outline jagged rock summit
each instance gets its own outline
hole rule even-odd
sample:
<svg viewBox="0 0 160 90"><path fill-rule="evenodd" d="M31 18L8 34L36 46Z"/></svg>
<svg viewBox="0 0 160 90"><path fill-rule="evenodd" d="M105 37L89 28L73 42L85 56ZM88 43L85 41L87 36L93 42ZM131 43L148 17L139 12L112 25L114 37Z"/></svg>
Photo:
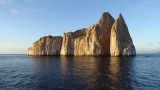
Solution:
<svg viewBox="0 0 160 90"><path fill-rule="evenodd" d="M128 28L123 18L122 14L121 13L116 21L115 21L113 17L107 12L106 12L104 13L103 13L98 23L88 27L89 28L85 28L78 30L74 31L76 32L70 32L66 33L65 32L63 37L59 36L54 37L52 36L46 36L41 38L33 44L33 46L28 49L28 55L71 55L80 56L84 55L88 56L102 56L100 55L107 56L134 56L136 55L136 51L129 33Z"/></svg>

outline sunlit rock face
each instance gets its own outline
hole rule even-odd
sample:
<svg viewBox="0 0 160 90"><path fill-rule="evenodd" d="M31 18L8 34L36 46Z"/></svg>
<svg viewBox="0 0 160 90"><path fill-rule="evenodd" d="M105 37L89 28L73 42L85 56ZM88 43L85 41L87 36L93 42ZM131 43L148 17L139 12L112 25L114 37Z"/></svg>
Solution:
<svg viewBox="0 0 160 90"><path fill-rule="evenodd" d="M74 32L69 32L64 34L63 39L61 50L60 54L63 55L75 55L75 51L80 49L81 48L81 44L80 46L79 44L77 49L77 44L73 42L76 42L76 39L79 37L83 38L84 35L86 35L86 29L81 29L79 30L78 30Z"/></svg>
<svg viewBox="0 0 160 90"><path fill-rule="evenodd" d="M121 14L120 14L118 18L113 25L111 31L110 51L111 56L132 56L136 55L136 51L131 38L129 33L127 25L126 25L124 20Z"/></svg>
<svg viewBox="0 0 160 90"><path fill-rule="evenodd" d="M73 32L66 33L64 34L62 46L61 51L61 55L89 55L94 56L105 55L109 55L110 53L110 36L111 28L114 22L114 18L107 12L101 16L101 17L98 23L89 27L85 29L78 30L72 33Z"/></svg>
<svg viewBox="0 0 160 90"><path fill-rule="evenodd" d="M64 33L63 39L61 36L55 37L47 36L49 37L43 37L39 40L34 43L32 47L28 49L28 55L73 55L78 56L82 55L93 56L99 56L103 55L108 56L133 56L136 54L134 46L127 27L123 18L121 14L119 16L117 20L115 21L113 17L107 12L106 12L101 15L99 22L87 28L80 29L73 32Z"/></svg>
<svg viewBox="0 0 160 90"><path fill-rule="evenodd" d="M52 37L54 36L46 36L39 39L39 40L33 43L33 46L28 49L28 55L60 55L60 52L63 38L60 36Z"/></svg>

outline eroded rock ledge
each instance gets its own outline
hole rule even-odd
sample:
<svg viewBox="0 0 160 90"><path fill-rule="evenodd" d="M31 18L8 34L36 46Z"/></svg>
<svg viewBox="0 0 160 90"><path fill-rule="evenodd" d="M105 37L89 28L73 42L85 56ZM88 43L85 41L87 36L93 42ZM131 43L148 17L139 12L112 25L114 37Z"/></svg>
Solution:
<svg viewBox="0 0 160 90"><path fill-rule="evenodd" d="M33 46L28 49L28 55L73 55L78 56L82 55L97 56L103 55L110 56L134 56L136 55L136 51L129 33L128 28L124 20L122 15L120 14L117 20L115 21L113 17L107 12L103 13L98 23L88 27L89 28L85 28L72 32L64 33L64 35L63 37L59 36L46 36L41 38L37 41L33 43Z"/></svg>

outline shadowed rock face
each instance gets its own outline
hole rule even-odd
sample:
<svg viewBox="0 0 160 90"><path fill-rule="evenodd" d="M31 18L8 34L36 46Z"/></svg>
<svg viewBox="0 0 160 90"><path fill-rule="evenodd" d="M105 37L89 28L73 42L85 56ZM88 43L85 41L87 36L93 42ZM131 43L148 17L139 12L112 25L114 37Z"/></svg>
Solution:
<svg viewBox="0 0 160 90"><path fill-rule="evenodd" d="M124 20L121 14L120 14L118 18L113 25L111 31L111 39L110 48L110 52L111 56L132 56L136 55L135 47L134 46L131 38L129 33L127 25L126 25Z"/></svg>
<svg viewBox="0 0 160 90"><path fill-rule="evenodd" d="M98 23L88 27L89 28L85 28L75 31L76 32L71 32L65 33L62 41L62 37L43 37L39 40L34 43L32 47L28 49L28 55L83 55L98 56L102 55L121 56L127 56L134 55L136 54L134 46L131 38L129 34L128 29L123 18L121 14L119 16L117 20L115 21L113 17L107 12L103 13Z"/></svg>

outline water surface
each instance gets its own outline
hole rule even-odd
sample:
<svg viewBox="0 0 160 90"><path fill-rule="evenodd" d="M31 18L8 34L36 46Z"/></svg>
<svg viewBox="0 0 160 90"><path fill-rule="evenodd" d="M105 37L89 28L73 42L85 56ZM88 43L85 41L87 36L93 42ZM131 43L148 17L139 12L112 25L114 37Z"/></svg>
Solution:
<svg viewBox="0 0 160 90"><path fill-rule="evenodd" d="M50 56L42 57L29 57L25 55L0 55L0 90L54 90L72 89L81 90L87 89L114 90L160 90L160 55L156 54L141 54L143 55L138 55L135 57L67 57L63 56L59 57Z"/></svg>

